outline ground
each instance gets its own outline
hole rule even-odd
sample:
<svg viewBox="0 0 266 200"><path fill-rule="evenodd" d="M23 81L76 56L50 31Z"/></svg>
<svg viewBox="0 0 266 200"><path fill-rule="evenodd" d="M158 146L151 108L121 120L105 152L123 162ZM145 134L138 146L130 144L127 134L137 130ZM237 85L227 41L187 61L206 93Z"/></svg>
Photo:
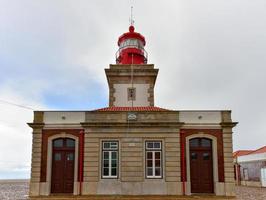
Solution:
<svg viewBox="0 0 266 200"><path fill-rule="evenodd" d="M26 200L28 199L27 195L29 187L28 185L28 181L23 180L5 181L1 181L0 179L0 200ZM237 193L236 199L239 200L265 200L266 198L266 188L260 188L250 187L238 186L240 187L236 187L236 195ZM201 197L198 196L194 197L190 197L186 198L182 197L169 197L164 199L167 200L179 200L192 199L197 200L202 199L213 199L217 200L222 198L212 197L206 197L208 196ZM124 200L122 199L131 200L158 200L162 199L162 198L154 196L149 198L145 197L146 198L140 197L135 197L131 198L118 196L119 197L114 197L110 198L113 200L115 199ZM95 197L93 198L89 197L90 200L94 199L100 200L107 199L105 198ZM63 200L62 198L55 198L53 199L58 199ZM222 199L226 199L228 198L224 198ZM84 198L81 199L85 200Z"/></svg>
<svg viewBox="0 0 266 200"><path fill-rule="evenodd" d="M27 199L27 196L29 188L29 182L26 180L11 180L13 181L7 180L9 181L0 180L0 200L22 200Z"/></svg>

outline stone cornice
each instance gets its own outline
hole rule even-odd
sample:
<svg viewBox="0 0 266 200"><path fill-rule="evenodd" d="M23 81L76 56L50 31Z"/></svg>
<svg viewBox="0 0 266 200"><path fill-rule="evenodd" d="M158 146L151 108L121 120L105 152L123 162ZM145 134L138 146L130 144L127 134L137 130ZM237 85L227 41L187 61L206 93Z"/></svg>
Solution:
<svg viewBox="0 0 266 200"><path fill-rule="evenodd" d="M239 122L223 122L219 124L221 125L220 126L223 128L231 128L235 127L238 123Z"/></svg>
<svg viewBox="0 0 266 200"><path fill-rule="evenodd" d="M105 72L108 77L113 76L130 76L131 74L131 69L105 69ZM157 76L159 69L133 69L134 73L134 76Z"/></svg>
<svg viewBox="0 0 266 200"><path fill-rule="evenodd" d="M42 129L43 128L45 124L43 123L27 123L28 125L29 126L34 129Z"/></svg>
<svg viewBox="0 0 266 200"><path fill-rule="evenodd" d="M132 66L131 64L110 64L109 67L111 69L124 69L131 68ZM150 69L153 69L154 68L154 64L133 64L133 69L134 68Z"/></svg>
<svg viewBox="0 0 266 200"><path fill-rule="evenodd" d="M85 128L88 127L108 127L112 128L119 127L148 127L146 128L152 127L150 128L157 127L173 127L178 128L182 126L184 124L181 122L128 122L130 123L122 122L85 122L80 124Z"/></svg>

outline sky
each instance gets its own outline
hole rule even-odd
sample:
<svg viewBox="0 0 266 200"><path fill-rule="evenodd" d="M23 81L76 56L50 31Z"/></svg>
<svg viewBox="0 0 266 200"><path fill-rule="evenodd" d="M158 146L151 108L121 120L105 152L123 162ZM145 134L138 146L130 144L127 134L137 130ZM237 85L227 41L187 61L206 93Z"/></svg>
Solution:
<svg viewBox="0 0 266 200"><path fill-rule="evenodd" d="M107 0L0 0L0 157L0 179L17 178L29 178L30 174L31 144L31 130L26 123L33 120L33 110L89 110L108 106L108 87L104 71L109 65L115 63L115 54L117 50L117 40L120 35L128 30L131 4L134 8L133 13L136 31L144 35L146 39L146 50L149 54L148 61L160 69L155 88L155 105L160 107L178 110L226 110L231 109L233 121L239 122L233 133L233 150L246 149L255 149L266 145L266 75L266 25L266 0L200 0ZM26 106L26 108L9 104L5 102Z"/></svg>

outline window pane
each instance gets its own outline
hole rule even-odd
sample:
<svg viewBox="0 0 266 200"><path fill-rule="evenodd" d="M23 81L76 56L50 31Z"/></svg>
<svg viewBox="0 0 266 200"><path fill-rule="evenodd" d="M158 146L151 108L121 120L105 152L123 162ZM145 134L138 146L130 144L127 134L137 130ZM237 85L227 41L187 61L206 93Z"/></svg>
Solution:
<svg viewBox="0 0 266 200"><path fill-rule="evenodd" d="M204 147L210 147L211 145L211 140L202 138L201 141L201 146Z"/></svg>
<svg viewBox="0 0 266 200"><path fill-rule="evenodd" d="M55 147L63 147L63 139L56 139L58 140L54 140L53 145Z"/></svg>
<svg viewBox="0 0 266 200"><path fill-rule="evenodd" d="M61 153L55 153L54 156L54 160L56 161L60 161L61 159Z"/></svg>
<svg viewBox="0 0 266 200"><path fill-rule="evenodd" d="M117 152L111 152L111 158L113 159L117 159Z"/></svg>
<svg viewBox="0 0 266 200"><path fill-rule="evenodd" d="M155 152L155 159L160 159L160 152Z"/></svg>
<svg viewBox="0 0 266 200"><path fill-rule="evenodd" d="M66 142L66 146L69 147L75 147L75 140L71 139L67 139Z"/></svg>
<svg viewBox="0 0 266 200"><path fill-rule="evenodd" d="M109 159L109 152L103 152L104 156L103 155L104 159Z"/></svg>
<svg viewBox="0 0 266 200"><path fill-rule="evenodd" d="M210 160L210 154L208 153L203 153L203 160Z"/></svg>
<svg viewBox="0 0 266 200"><path fill-rule="evenodd" d="M155 167L160 167L160 160L155 160Z"/></svg>
<svg viewBox="0 0 266 200"><path fill-rule="evenodd" d="M116 176L117 174L117 169L116 168L112 168L111 170L111 174L112 176Z"/></svg>
<svg viewBox="0 0 266 200"><path fill-rule="evenodd" d="M248 180L249 178L248 173L248 169L246 168L243 169L244 180Z"/></svg>
<svg viewBox="0 0 266 200"><path fill-rule="evenodd" d="M117 160L112 160L112 167L117 167Z"/></svg>
<svg viewBox="0 0 266 200"><path fill-rule="evenodd" d="M128 90L128 100L135 100L136 98L136 88L128 88L127 92Z"/></svg>
<svg viewBox="0 0 266 200"><path fill-rule="evenodd" d="M103 148L106 149L110 149L110 143L108 142L104 142Z"/></svg>
<svg viewBox="0 0 266 200"><path fill-rule="evenodd" d="M197 153L193 153L195 152L191 153L191 160L196 160L197 158Z"/></svg>
<svg viewBox="0 0 266 200"><path fill-rule="evenodd" d="M109 169L107 168L103 168L103 174L104 176L108 176L109 174Z"/></svg>
<svg viewBox="0 0 266 200"><path fill-rule="evenodd" d="M161 176L160 170L161 172L160 168L157 168L156 166L155 171L155 176Z"/></svg>
<svg viewBox="0 0 266 200"><path fill-rule="evenodd" d="M159 149L161 148L161 143L159 142L154 142L154 148Z"/></svg>
<svg viewBox="0 0 266 200"><path fill-rule="evenodd" d="M118 146L117 142L111 142L110 147L113 149L117 149L118 147Z"/></svg>
<svg viewBox="0 0 266 200"><path fill-rule="evenodd" d="M147 168L147 176L152 176L153 175L153 171L152 168Z"/></svg>
<svg viewBox="0 0 266 200"><path fill-rule="evenodd" d="M196 139L191 139L189 142L191 147L199 147L199 138L194 138Z"/></svg>
<svg viewBox="0 0 266 200"><path fill-rule="evenodd" d="M151 149L152 147L153 149L153 143L152 142L148 142L147 144L147 148Z"/></svg>
<svg viewBox="0 0 266 200"><path fill-rule="evenodd" d="M152 167L152 160L147 160L147 167Z"/></svg>
<svg viewBox="0 0 266 200"><path fill-rule="evenodd" d="M109 165L109 160L104 160L104 167L108 167Z"/></svg>
<svg viewBox="0 0 266 200"><path fill-rule="evenodd" d="M74 153L68 153L67 156L67 161L73 161L74 159Z"/></svg>
<svg viewBox="0 0 266 200"><path fill-rule="evenodd" d="M147 159L152 159L152 152L147 152Z"/></svg>

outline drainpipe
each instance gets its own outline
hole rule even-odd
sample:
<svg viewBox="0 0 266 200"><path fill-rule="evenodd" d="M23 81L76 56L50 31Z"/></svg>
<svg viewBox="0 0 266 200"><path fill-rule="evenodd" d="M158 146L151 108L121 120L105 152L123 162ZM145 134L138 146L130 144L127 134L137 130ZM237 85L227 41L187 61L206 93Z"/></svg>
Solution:
<svg viewBox="0 0 266 200"><path fill-rule="evenodd" d="M186 175L185 170L185 145L184 143L185 139L182 135L180 138L181 138L181 152L182 168L182 191L184 196L186 193L185 177L185 173ZM183 131L179 132L182 134L185 132Z"/></svg>
<svg viewBox="0 0 266 200"><path fill-rule="evenodd" d="M79 195L81 195L82 191L83 174L83 162L84 152L83 154L84 150L84 130L81 130L80 133L81 137L80 138L80 143L79 148L80 146L79 153L80 151L79 155L80 153L79 162L79 184L80 182L79 189Z"/></svg>

